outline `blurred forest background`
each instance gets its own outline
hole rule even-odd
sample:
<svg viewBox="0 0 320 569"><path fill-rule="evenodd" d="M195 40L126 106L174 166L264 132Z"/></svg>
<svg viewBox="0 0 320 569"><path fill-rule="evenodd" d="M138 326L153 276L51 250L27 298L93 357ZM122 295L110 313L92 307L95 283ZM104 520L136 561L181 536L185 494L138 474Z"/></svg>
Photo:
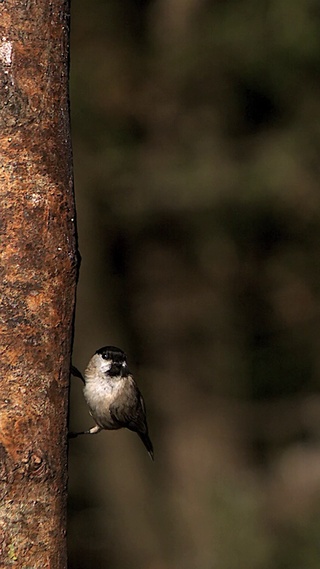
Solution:
<svg viewBox="0 0 320 569"><path fill-rule="evenodd" d="M152 464L138 437L129 431L107 432L70 441L69 555L71 569L320 569L320 338L319 334L320 258L320 4L315 0L78 0L72 2L71 103L79 241L82 258L77 307L74 364L83 370L94 351L105 344L120 345L128 354L129 364L146 399L156 462ZM82 394L81 381L72 378L70 429L79 431L92 425Z"/></svg>

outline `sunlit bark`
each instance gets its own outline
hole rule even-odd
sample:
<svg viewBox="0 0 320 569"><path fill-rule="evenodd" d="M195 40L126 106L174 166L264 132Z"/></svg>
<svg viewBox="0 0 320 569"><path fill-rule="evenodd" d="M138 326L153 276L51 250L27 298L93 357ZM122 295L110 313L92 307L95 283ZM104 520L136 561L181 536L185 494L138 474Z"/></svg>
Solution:
<svg viewBox="0 0 320 569"><path fill-rule="evenodd" d="M0 567L66 568L66 494L67 446L66 442L68 381L72 336L77 266L76 257L75 219L68 100L69 15L69 3L62 0L35 0L31 2L8 0L0 3L0 228L0 331L1 335L0 382Z"/></svg>

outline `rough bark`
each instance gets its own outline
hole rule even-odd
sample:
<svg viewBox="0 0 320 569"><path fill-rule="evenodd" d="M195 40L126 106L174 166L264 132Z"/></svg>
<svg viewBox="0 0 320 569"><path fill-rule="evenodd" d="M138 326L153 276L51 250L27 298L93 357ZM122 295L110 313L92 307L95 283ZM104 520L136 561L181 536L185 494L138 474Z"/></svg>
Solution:
<svg viewBox="0 0 320 569"><path fill-rule="evenodd" d="M0 272L0 487L0 567L61 569L66 567L67 400L77 265L68 97L69 4L63 0L1 0L0 5Z"/></svg>

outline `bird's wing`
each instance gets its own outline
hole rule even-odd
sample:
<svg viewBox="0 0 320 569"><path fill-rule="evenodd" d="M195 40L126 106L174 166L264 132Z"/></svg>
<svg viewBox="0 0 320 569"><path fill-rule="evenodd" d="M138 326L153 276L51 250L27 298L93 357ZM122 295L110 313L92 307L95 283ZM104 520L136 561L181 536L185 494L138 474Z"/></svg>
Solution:
<svg viewBox="0 0 320 569"><path fill-rule="evenodd" d="M125 393L123 393L121 399L115 401L111 404L109 409L112 419L121 426L123 426L133 431L143 433L147 433L146 417L145 412L145 406L143 398L138 388L133 379L129 378L129 383L126 387Z"/></svg>

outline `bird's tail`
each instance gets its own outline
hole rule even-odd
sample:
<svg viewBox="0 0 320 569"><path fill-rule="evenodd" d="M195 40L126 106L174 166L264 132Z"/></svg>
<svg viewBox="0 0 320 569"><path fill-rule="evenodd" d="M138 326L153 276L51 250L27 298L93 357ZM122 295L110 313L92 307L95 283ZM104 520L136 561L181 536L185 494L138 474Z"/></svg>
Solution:
<svg viewBox="0 0 320 569"><path fill-rule="evenodd" d="M154 461L154 454L153 445L147 433L138 432L137 434L138 434L141 440L146 448L151 459Z"/></svg>

